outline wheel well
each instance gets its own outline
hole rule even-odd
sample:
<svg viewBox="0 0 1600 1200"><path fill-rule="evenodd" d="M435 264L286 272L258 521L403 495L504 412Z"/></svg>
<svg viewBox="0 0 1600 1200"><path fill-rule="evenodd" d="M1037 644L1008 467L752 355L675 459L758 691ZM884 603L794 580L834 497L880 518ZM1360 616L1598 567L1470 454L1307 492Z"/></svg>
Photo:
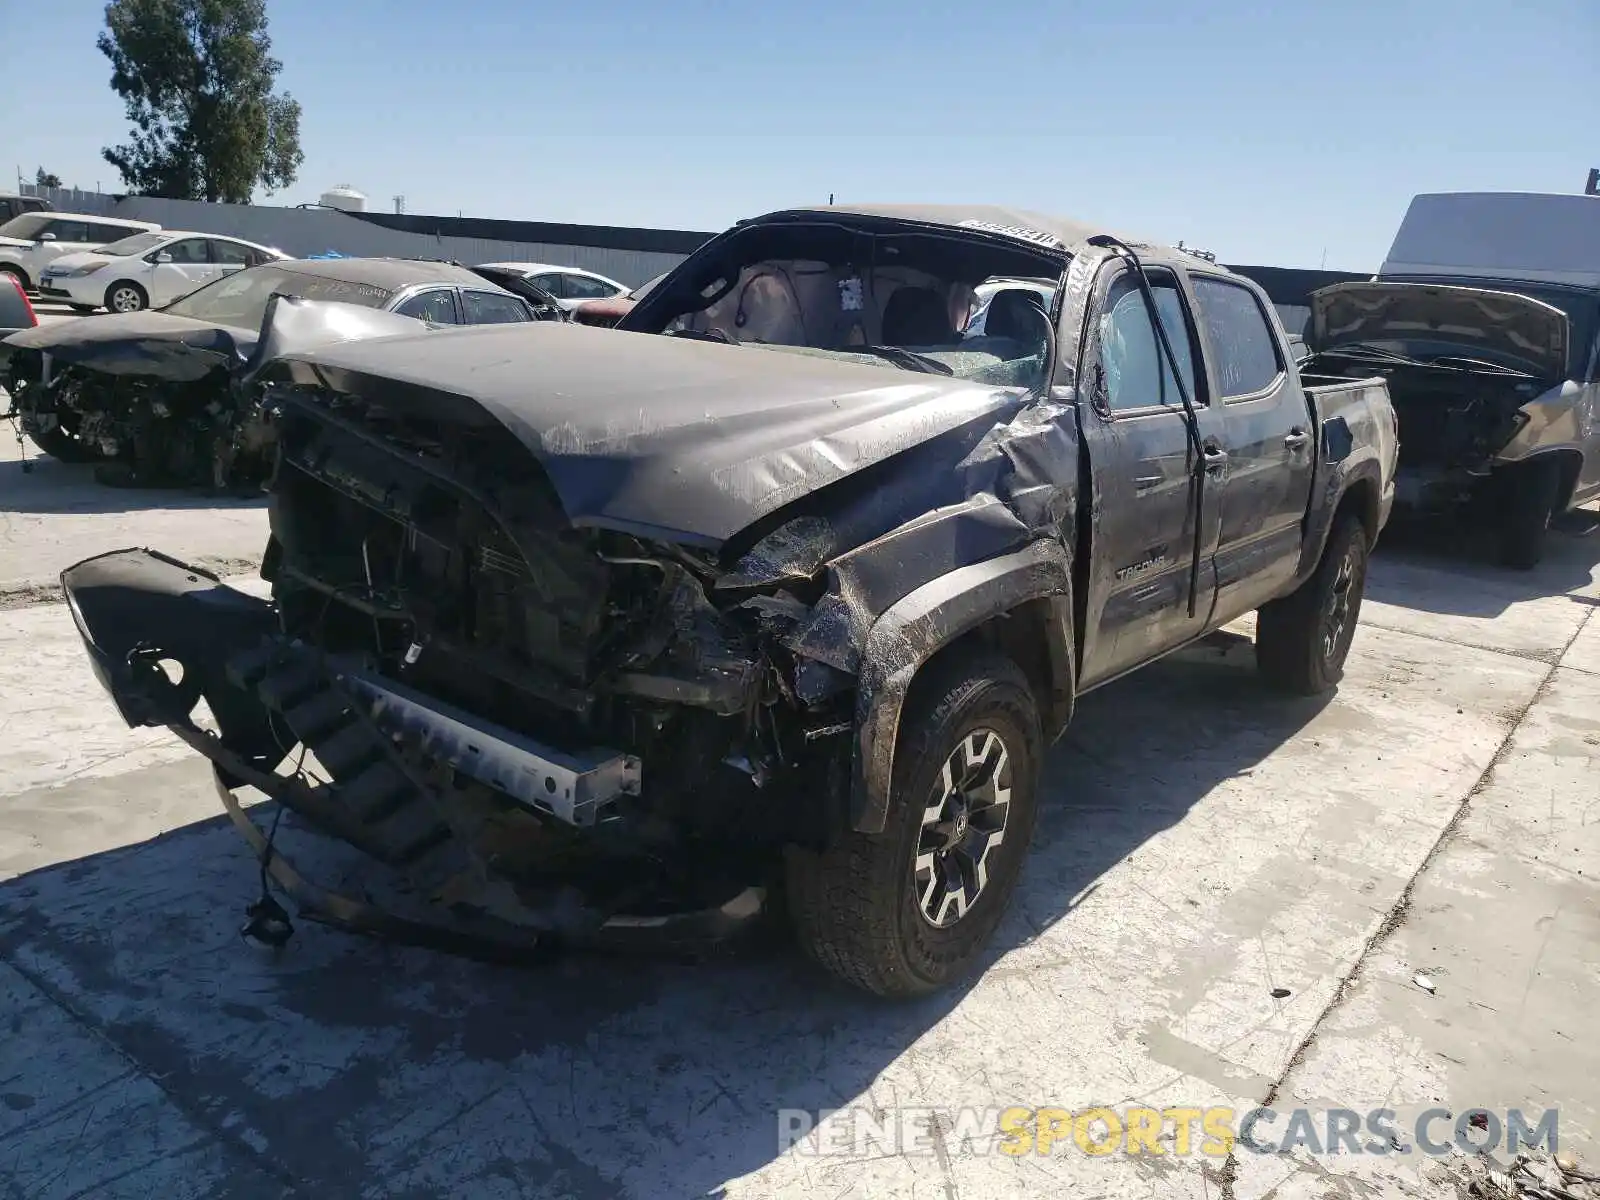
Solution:
<svg viewBox="0 0 1600 1200"><path fill-rule="evenodd" d="M1072 648L1051 632L1058 627L1054 605L1049 597L1026 601L986 621L947 643L920 665L907 697L908 704L934 672L929 669L952 657L976 651L992 651L1003 655L1021 667L1034 695L1042 728L1050 740L1069 720L1073 704Z"/></svg>
<svg viewBox="0 0 1600 1200"><path fill-rule="evenodd" d="M1379 505L1377 488L1370 479L1355 480L1341 498L1335 512L1333 524L1335 525L1348 514L1356 516L1362 523L1369 545L1375 540L1379 531Z"/></svg>
<svg viewBox="0 0 1600 1200"><path fill-rule="evenodd" d="M1575 450L1560 450L1541 457L1554 460L1559 472L1559 479L1555 512L1560 513L1569 508L1581 474L1583 462L1582 454Z"/></svg>
<svg viewBox="0 0 1600 1200"><path fill-rule="evenodd" d="M17 277L22 284L26 287L32 285L26 270L18 265L7 263L5 264L0 264L0 270L6 273Z"/></svg>

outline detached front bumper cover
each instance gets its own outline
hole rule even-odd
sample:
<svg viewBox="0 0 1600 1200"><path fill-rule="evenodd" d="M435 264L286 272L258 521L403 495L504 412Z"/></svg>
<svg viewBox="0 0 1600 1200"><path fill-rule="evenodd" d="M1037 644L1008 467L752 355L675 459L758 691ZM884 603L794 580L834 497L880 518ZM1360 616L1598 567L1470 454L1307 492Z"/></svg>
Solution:
<svg viewBox="0 0 1600 1200"><path fill-rule="evenodd" d="M62 588L96 675L129 726L165 726L213 764L217 790L226 811L280 887L294 900L304 918L359 933L496 961L525 961L543 954L556 942L619 950L706 950L746 929L762 916L765 890L749 886L719 905L642 916L616 913L529 910L526 924L424 902L387 906L340 895L308 881L274 847L245 810L236 792L250 786L348 842L359 836L351 815L338 807L336 788L310 787L299 775L276 772L287 755L261 698L229 677L228 662L276 632L279 624L272 604L224 585L213 573L148 549L126 549L88 559L62 572ZM217 724L216 733L198 727L190 716L203 698Z"/></svg>

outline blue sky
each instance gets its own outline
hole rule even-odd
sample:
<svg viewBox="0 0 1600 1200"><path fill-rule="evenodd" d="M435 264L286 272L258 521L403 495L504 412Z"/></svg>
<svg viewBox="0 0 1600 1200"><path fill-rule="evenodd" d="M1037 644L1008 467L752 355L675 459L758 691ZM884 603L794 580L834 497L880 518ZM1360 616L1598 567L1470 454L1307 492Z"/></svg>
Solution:
<svg viewBox="0 0 1600 1200"><path fill-rule="evenodd" d="M827 201L988 201L1082 217L1122 231L1214 249L1224 261L1375 270L1413 193L1457 189L1575 191L1600 159L1600 7L1591 0L1357 0L1333 6L1242 0L1028 4L1015 0L823 0L733 3L551 0L270 0L271 30L285 88L302 101L305 162L297 184L263 202L294 204L347 181L385 210L403 192L408 211L713 230L771 208ZM123 139L127 124L94 41L104 16L97 0L0 0L0 185L40 164L78 186L120 186L98 150Z"/></svg>

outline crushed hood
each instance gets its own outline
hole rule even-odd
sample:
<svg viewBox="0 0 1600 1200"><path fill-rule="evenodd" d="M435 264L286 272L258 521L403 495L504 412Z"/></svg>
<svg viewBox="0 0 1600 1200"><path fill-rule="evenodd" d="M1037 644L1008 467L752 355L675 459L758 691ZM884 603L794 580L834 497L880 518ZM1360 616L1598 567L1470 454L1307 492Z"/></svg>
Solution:
<svg viewBox="0 0 1600 1200"><path fill-rule="evenodd" d="M1462 286L1382 281L1362 281L1336 284L1313 292L1309 347L1314 353L1358 342L1442 342L1523 362L1545 378L1563 378L1567 372L1568 318L1559 308L1517 293Z"/></svg>
<svg viewBox="0 0 1600 1200"><path fill-rule="evenodd" d="M974 421L990 423L1021 405L1020 392L945 377L813 357L753 346L732 347L664 336L548 323L467 328L294 354L268 365L264 378L276 375L467 424L497 421L541 462L572 524L607 527L715 547L747 526L823 486Z"/></svg>
<svg viewBox="0 0 1600 1200"><path fill-rule="evenodd" d="M276 296L269 301L261 330L204 322L155 310L108 315L41 326L10 336L4 343L14 349L36 349L47 353L54 362L86 367L109 374L153 378L179 383L196 381L221 367L249 374L275 355L361 338L374 338L426 330L427 326L411 318L347 303Z"/></svg>

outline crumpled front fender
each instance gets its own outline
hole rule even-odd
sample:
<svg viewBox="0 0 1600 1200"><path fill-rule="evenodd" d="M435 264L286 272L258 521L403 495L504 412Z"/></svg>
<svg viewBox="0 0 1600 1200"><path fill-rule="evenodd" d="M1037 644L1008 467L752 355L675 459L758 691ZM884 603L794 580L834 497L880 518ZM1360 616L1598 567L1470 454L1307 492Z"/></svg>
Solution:
<svg viewBox="0 0 1600 1200"><path fill-rule="evenodd" d="M96 556L66 569L61 576L63 591L97 677L110 694L124 720L132 727L188 724L193 707L203 698L215 719L224 745L252 760L272 756L276 746L266 712L254 696L228 682L224 664L236 653L251 648L277 628L275 610L268 602L223 585L215 575L149 549L126 549Z"/></svg>
<svg viewBox="0 0 1600 1200"><path fill-rule="evenodd" d="M871 834L883 830L888 815L901 714L917 673L939 651L972 630L1033 600L1050 599L1053 613L1050 634L1051 675L1061 695L1039 698L1042 708L1061 711L1054 724L1063 725L1071 707L1074 686L1071 616L1071 560L1063 544L1045 537L1018 551L952 571L911 592L880 616L867 635L856 697L856 742L853 759L850 827Z"/></svg>

